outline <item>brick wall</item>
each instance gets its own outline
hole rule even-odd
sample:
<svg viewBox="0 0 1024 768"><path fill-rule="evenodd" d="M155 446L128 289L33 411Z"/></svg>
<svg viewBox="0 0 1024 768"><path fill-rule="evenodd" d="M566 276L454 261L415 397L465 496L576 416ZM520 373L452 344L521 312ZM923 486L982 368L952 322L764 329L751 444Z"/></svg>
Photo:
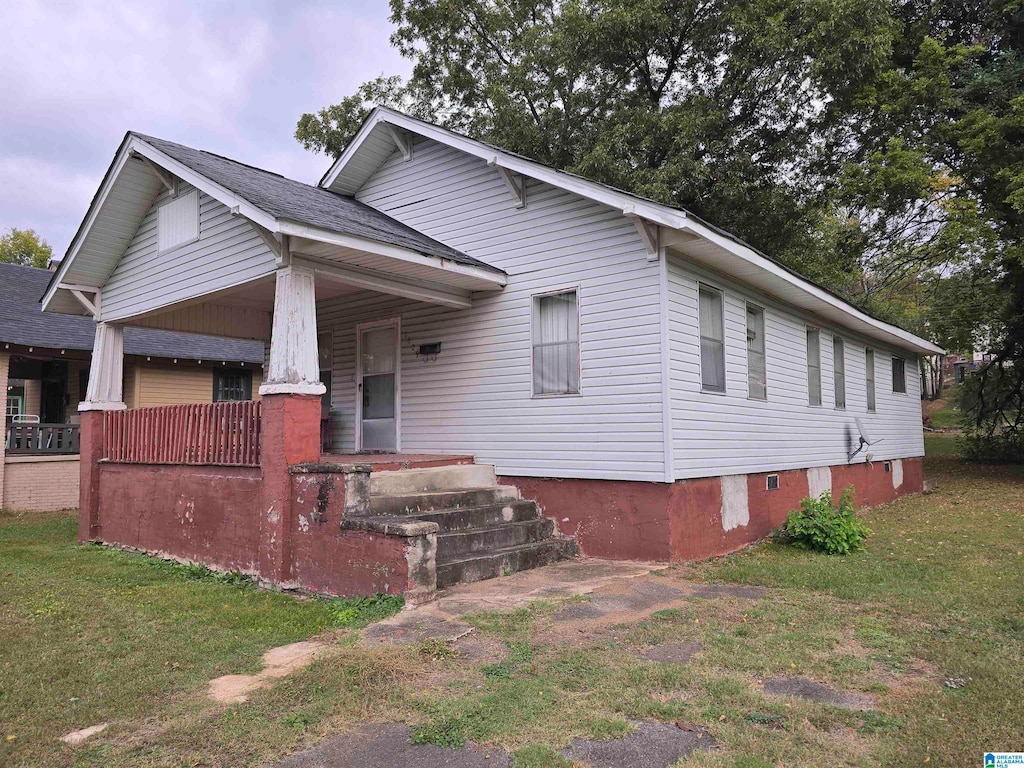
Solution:
<svg viewBox="0 0 1024 768"><path fill-rule="evenodd" d="M79 494L80 463L78 456L7 456L2 467L3 478L0 482L3 509L11 511L47 511L74 508L78 506Z"/></svg>

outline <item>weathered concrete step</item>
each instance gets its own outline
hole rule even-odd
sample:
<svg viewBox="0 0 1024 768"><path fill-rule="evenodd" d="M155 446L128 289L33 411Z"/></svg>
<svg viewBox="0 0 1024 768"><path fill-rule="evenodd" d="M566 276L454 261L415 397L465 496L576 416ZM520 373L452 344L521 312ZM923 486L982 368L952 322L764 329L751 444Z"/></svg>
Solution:
<svg viewBox="0 0 1024 768"><path fill-rule="evenodd" d="M493 487L497 485L494 465L462 464L437 467L374 472L370 476L370 495L399 495L464 488Z"/></svg>
<svg viewBox="0 0 1024 768"><path fill-rule="evenodd" d="M554 537L541 541L508 548L443 560L439 558L436 565L437 588L445 588L455 584L477 581L546 565L578 555L578 549L575 539L564 537Z"/></svg>
<svg viewBox="0 0 1024 768"><path fill-rule="evenodd" d="M492 487L453 489L418 493L371 495L370 500L371 513L375 514L394 515L401 516L436 510L457 509L507 503L520 499L519 489L514 486L494 486Z"/></svg>
<svg viewBox="0 0 1024 768"><path fill-rule="evenodd" d="M462 555L491 552L533 542L537 542L550 538L555 530L554 521L548 517L456 532L438 534L436 555L438 559L451 559Z"/></svg>
<svg viewBox="0 0 1024 768"><path fill-rule="evenodd" d="M437 510L416 513L410 516L425 522L436 522L441 533L448 533L489 527L505 523L521 522L540 518L540 511L535 502L531 500L516 499L497 504L448 510Z"/></svg>

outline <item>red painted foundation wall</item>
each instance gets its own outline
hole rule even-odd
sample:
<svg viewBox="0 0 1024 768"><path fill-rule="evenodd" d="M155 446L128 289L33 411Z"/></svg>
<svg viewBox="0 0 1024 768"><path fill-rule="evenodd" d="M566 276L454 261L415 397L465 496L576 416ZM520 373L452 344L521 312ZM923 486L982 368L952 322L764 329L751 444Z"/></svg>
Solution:
<svg viewBox="0 0 1024 768"><path fill-rule="evenodd" d="M747 475L749 522L726 531L722 524L722 489L720 477L701 478L664 484L646 482L503 477L500 482L517 486L524 498L537 500L545 515L555 519L560 533L576 536L582 552L587 556L612 559L670 562L696 560L732 552L768 536L809 493L806 469L772 472L779 475L779 490L767 491L767 473ZM885 462L831 466L833 495L836 499L845 487L854 486L857 506L878 506L907 493L920 492L924 484L921 458L906 458L902 459L903 485L893 488L893 474L885 472Z"/></svg>
<svg viewBox="0 0 1024 768"><path fill-rule="evenodd" d="M342 530L340 526L345 500L344 475L324 473L292 475L291 574L293 583L302 588L322 594L341 596L368 595L380 593L403 594L408 588L407 540L403 537L389 536L358 530Z"/></svg>
<svg viewBox="0 0 1024 768"><path fill-rule="evenodd" d="M109 464L101 464L99 474L99 538L104 541L184 560L203 563L214 569L256 574L258 569L258 539L261 478L259 470L239 468Z"/></svg>
<svg viewBox="0 0 1024 768"><path fill-rule="evenodd" d="M242 572L287 587L340 596L369 595L381 592L401 594L408 589L407 539L355 530L342 530L340 524L344 501L344 483L338 475L299 475L292 478L292 498L289 510L279 513L291 515L288 525L274 528L285 533L283 542L273 537L285 564L269 573L261 572L263 508L261 470L253 468L139 465L99 463L97 539L110 544L130 547L178 560L201 563L215 570Z"/></svg>

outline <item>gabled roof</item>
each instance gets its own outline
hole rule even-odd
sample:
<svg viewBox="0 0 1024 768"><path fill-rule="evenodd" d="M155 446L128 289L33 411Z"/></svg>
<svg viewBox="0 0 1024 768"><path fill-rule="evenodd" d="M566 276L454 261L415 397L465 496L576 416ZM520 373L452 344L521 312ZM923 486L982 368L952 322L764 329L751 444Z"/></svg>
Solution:
<svg viewBox="0 0 1024 768"><path fill-rule="evenodd" d="M674 245L689 256L711 268L739 279L758 289L839 325L919 354L942 354L941 347L892 324L874 317L754 248L737 237L703 220L684 209L674 208L577 175L550 167L526 157L384 107L375 107L354 138L320 181L320 186L341 194L354 195L399 146L403 131L446 145L482 160L499 169L531 178L620 210L626 214L682 235Z"/></svg>
<svg viewBox="0 0 1024 768"><path fill-rule="evenodd" d="M309 185L217 155L135 132L128 132L118 149L61 264L41 299L46 311L82 314L84 310L67 291L58 290L62 284L98 288L106 282L163 186L156 167L195 186L270 233L284 233L332 242L341 241L349 248L382 254L439 271L463 275L481 289L504 285L505 272L446 245L349 196Z"/></svg>
<svg viewBox="0 0 1024 768"><path fill-rule="evenodd" d="M0 343L14 344L22 346L92 351L96 325L90 317L42 312L38 301L53 273L44 269L0 263ZM126 354L176 359L242 362L259 365L264 362L264 342L136 328L126 328L123 348Z"/></svg>
<svg viewBox="0 0 1024 768"><path fill-rule="evenodd" d="M401 247L423 254L482 268L500 271L436 240L353 198L300 182L202 150L198 150L169 141L132 132L137 137L191 169L243 198L252 205L270 216Z"/></svg>

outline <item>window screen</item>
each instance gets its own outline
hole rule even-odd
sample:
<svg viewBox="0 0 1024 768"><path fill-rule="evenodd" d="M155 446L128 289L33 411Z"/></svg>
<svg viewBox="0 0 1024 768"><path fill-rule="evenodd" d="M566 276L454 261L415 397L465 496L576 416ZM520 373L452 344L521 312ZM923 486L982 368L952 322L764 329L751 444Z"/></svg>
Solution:
<svg viewBox="0 0 1024 768"><path fill-rule="evenodd" d="M533 326L533 392L538 395L577 394L580 390L579 323L577 292L573 290L560 293L534 297Z"/></svg>
<svg viewBox="0 0 1024 768"><path fill-rule="evenodd" d="M835 394L835 408L845 408L846 404L845 367L845 353L843 340L833 335L834 384Z"/></svg>
<svg viewBox="0 0 1024 768"><path fill-rule="evenodd" d="M822 402L821 381L820 342L820 332L816 329L808 328L806 332L807 346L808 401L811 406L820 406Z"/></svg>
<svg viewBox="0 0 1024 768"><path fill-rule="evenodd" d="M721 292L701 285L699 292L699 316L701 360L701 377L702 389L710 391L724 392L726 388L725 378L723 299Z"/></svg>
<svg viewBox="0 0 1024 768"><path fill-rule="evenodd" d="M893 393L906 393L905 362L904 358L892 357L892 371Z"/></svg>
<svg viewBox="0 0 1024 768"><path fill-rule="evenodd" d="M750 398L759 399L766 399L766 365L765 342L765 314L763 309L752 305L747 305L747 341L748 363L748 394Z"/></svg>
<svg viewBox="0 0 1024 768"><path fill-rule="evenodd" d="M875 359L873 350L866 348L865 355L866 384L867 400L867 408L868 412L876 412L875 383Z"/></svg>
<svg viewBox="0 0 1024 768"><path fill-rule="evenodd" d="M166 251L199 238L199 208L198 193L195 189L185 194L161 206L158 211L158 248L160 252Z"/></svg>
<svg viewBox="0 0 1024 768"><path fill-rule="evenodd" d="M214 402L235 401L245 401L251 399L252 387L252 372L238 369L215 369L214 374L214 389L213 398Z"/></svg>

